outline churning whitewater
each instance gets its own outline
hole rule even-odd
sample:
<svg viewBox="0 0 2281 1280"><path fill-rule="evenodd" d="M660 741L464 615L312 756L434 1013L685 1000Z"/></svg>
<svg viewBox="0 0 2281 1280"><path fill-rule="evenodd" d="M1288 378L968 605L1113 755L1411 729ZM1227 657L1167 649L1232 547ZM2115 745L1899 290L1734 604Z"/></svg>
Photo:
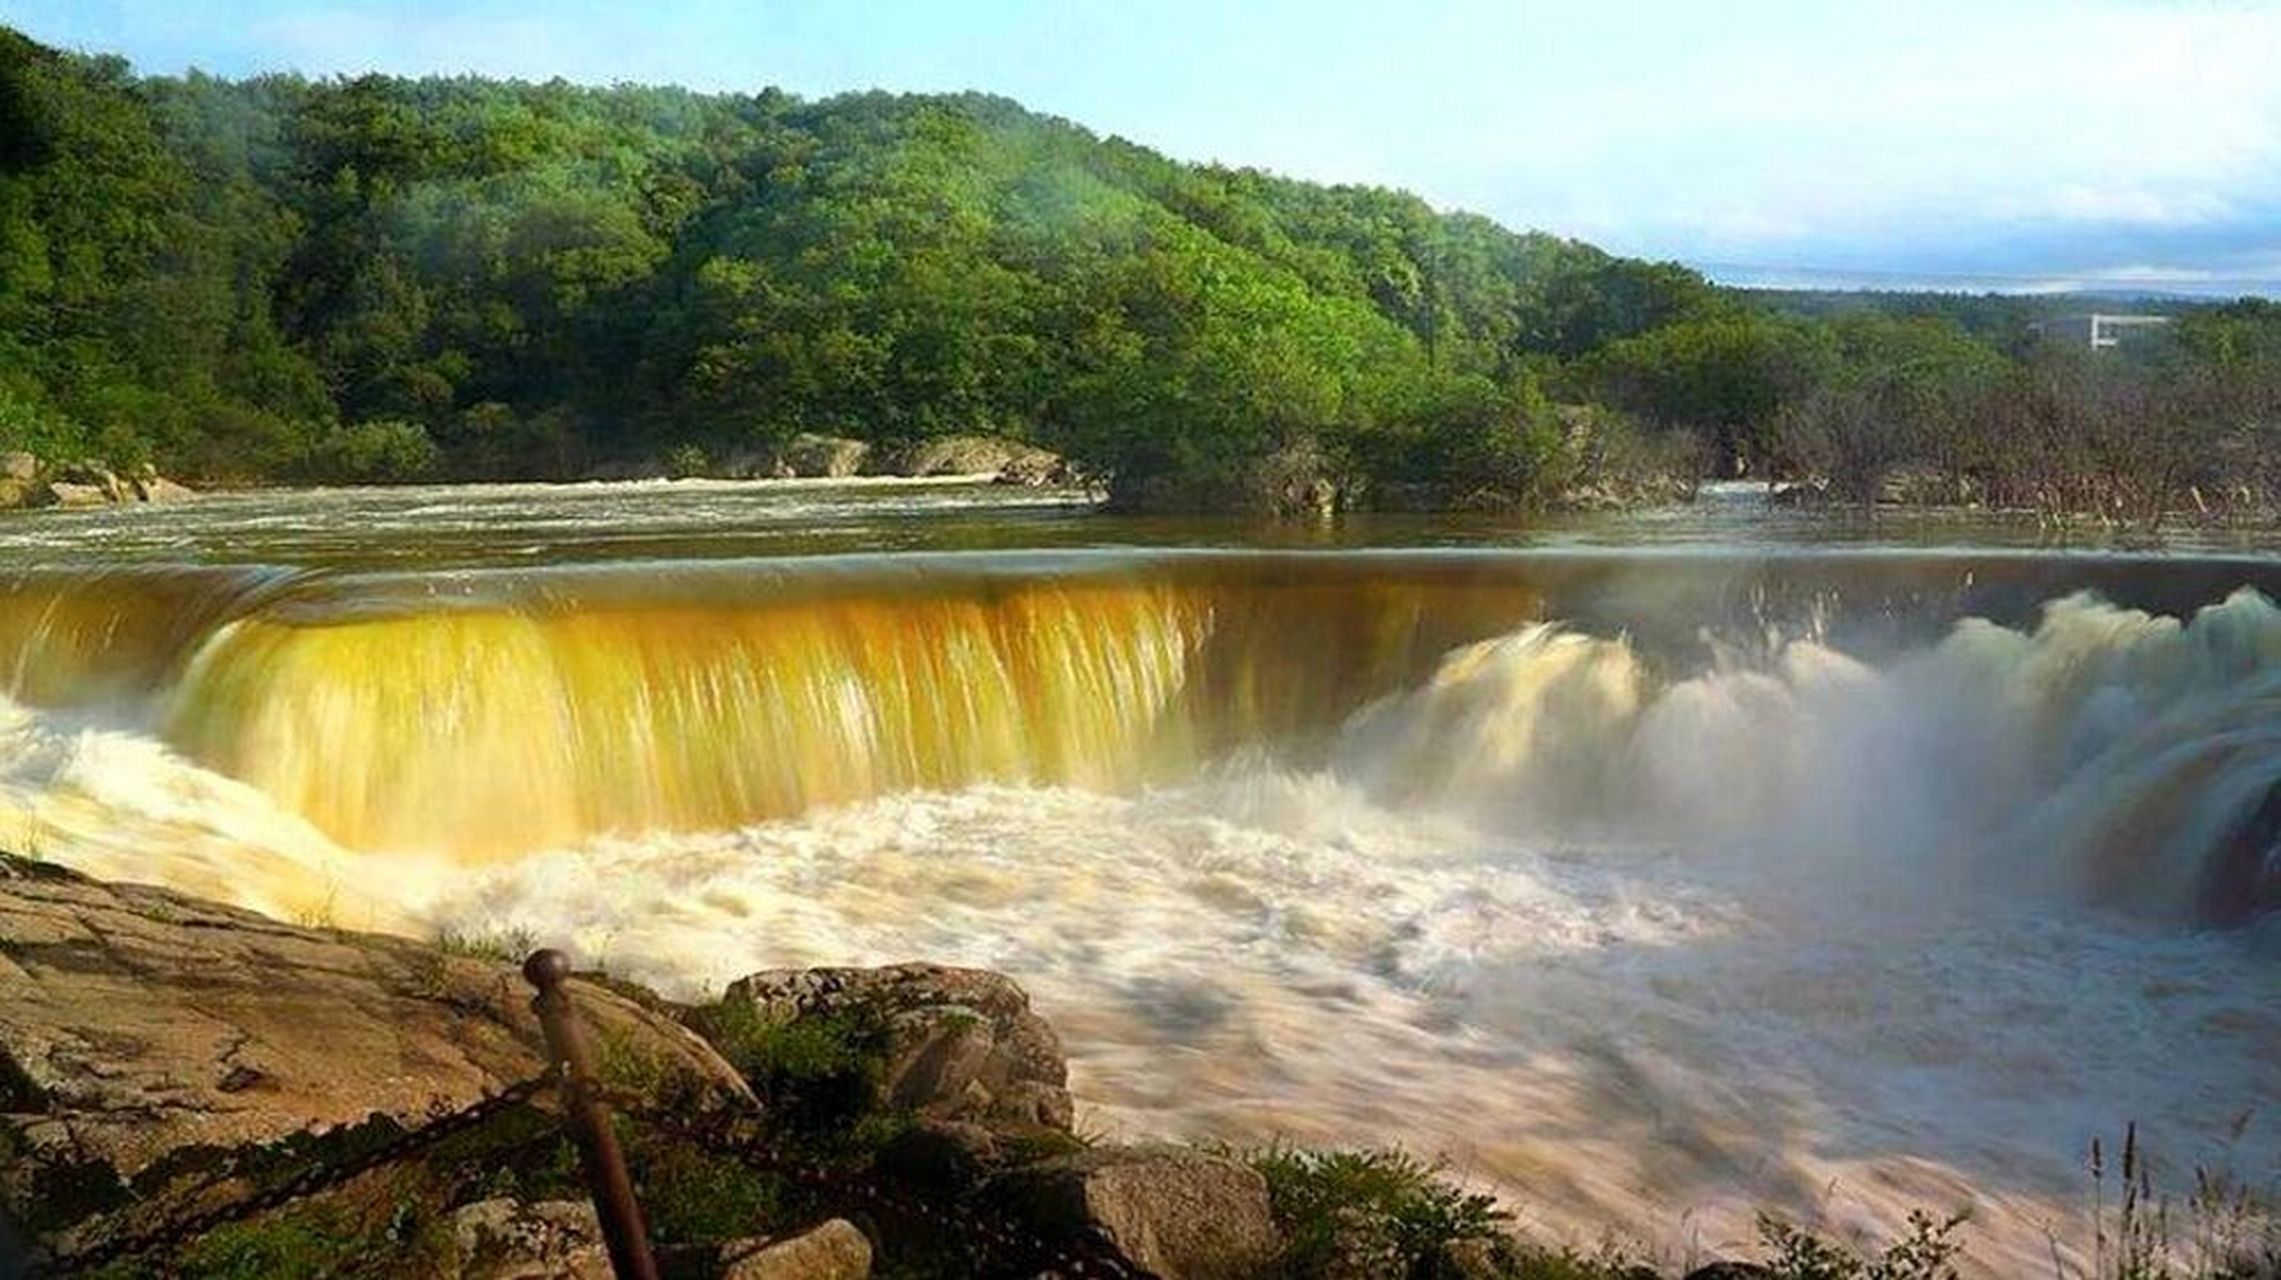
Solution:
<svg viewBox="0 0 2281 1280"><path fill-rule="evenodd" d="M104 876L149 880L342 926L563 937L589 962L690 994L763 966L936 958L1015 974L1065 1035L1094 1127L1130 1134L1405 1144L1507 1192L1535 1224L1588 1242L1610 1227L1676 1254L1734 1244L1762 1204L1848 1226L1895 1223L1909 1207L1974 1208L1982 1262L2048 1269L2053 1231L2072 1249L2086 1141L2135 1120L2160 1154L2264 1179L2281 1167L2281 860L2281 612L2257 589L2208 590L2212 576L2109 568L2168 614L2047 588L2063 574L2032 562L1605 563L1587 558L1084 556L906 559L549 574L301 575L218 569L89 578L29 574L0 594L9 701L0 704L0 840Z"/></svg>

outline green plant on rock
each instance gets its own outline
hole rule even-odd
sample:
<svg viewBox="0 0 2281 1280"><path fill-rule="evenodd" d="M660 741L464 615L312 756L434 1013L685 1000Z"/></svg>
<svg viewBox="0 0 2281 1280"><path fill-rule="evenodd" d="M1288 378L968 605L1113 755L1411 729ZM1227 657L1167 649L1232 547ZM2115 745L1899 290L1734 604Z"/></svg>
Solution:
<svg viewBox="0 0 2281 1280"><path fill-rule="evenodd" d="M333 1277L439 1274L445 1270L452 1248L441 1218L425 1200L408 1193L382 1197L332 1196L287 1207L276 1212L217 1229L187 1246L175 1261L172 1273L221 1280L322 1280Z"/></svg>
<svg viewBox="0 0 2281 1280"><path fill-rule="evenodd" d="M1494 1236L1507 1215L1490 1196L1461 1190L1440 1179L1441 1169L1400 1150L1312 1151L1279 1144L1248 1154L1247 1161L1267 1179L1273 1212L1287 1239L1286 1266L1293 1277L1321 1274L1360 1234L1391 1256L1385 1259L1396 1275L1429 1276L1447 1246L1463 1240Z"/></svg>
<svg viewBox="0 0 2281 1280"><path fill-rule="evenodd" d="M1968 1215L1959 1212L1943 1220L1921 1209L1908 1214L1908 1230L1876 1256L1866 1256L1766 1213L1759 1216L1759 1231L1769 1253L1768 1265L1780 1280L1958 1280L1956 1261L1963 1253L1962 1244L1953 1237Z"/></svg>
<svg viewBox="0 0 2281 1280"><path fill-rule="evenodd" d="M520 963L537 945L536 934L525 925L486 931L466 931L444 930L435 937L434 945L440 952L495 962Z"/></svg>
<svg viewBox="0 0 2281 1280"><path fill-rule="evenodd" d="M632 1154L638 1180L638 1191L654 1240L661 1244L707 1243L748 1237L784 1227L786 1191L780 1180L752 1169L734 1159L675 1142L640 1143Z"/></svg>
<svg viewBox="0 0 2281 1280"><path fill-rule="evenodd" d="M879 1093L885 1073L884 1027L879 1019L854 1012L789 1016L768 1011L747 1000L725 999L692 1011L689 1022L739 1071L766 1104L775 1123L810 1138L848 1133L861 1126L877 1127Z"/></svg>

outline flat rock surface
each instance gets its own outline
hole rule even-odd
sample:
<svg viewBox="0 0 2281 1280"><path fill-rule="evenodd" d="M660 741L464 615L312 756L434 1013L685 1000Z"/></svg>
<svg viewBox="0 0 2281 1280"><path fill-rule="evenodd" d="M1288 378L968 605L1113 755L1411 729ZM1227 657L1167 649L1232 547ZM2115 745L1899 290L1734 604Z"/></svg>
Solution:
<svg viewBox="0 0 2281 1280"><path fill-rule="evenodd" d="M543 1037L529 1006L530 991L513 964L445 953L408 939L299 927L152 887L98 883L60 868L0 855L0 1193L22 1221L47 1230L63 1227L109 1200L165 1194L172 1172L202 1150L225 1151L384 1116L409 1127L536 1075L543 1068ZM742 1081L708 1046L667 1017L593 984L572 981L573 998L598 1043L647 1057L706 1091L744 1093Z"/></svg>

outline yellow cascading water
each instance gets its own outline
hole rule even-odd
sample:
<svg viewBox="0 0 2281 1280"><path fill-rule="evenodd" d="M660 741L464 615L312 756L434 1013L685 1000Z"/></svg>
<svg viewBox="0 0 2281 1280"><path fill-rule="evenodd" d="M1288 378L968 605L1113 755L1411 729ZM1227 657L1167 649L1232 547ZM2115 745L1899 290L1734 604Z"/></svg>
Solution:
<svg viewBox="0 0 2281 1280"><path fill-rule="evenodd" d="M40 573L0 578L0 697L31 704L67 705L144 692L162 680L178 659L221 618L253 598L279 576L260 570L177 568L127 569L96 572Z"/></svg>
<svg viewBox="0 0 2281 1280"><path fill-rule="evenodd" d="M200 762L255 785L350 848L490 859L613 833L721 828L898 791L991 782L1124 789L1245 741L1281 741L1328 726L1369 697L1401 686L1452 642L1508 626L1528 612L1528 593L1440 584L1333 582L1267 586L1173 578L1019 583L710 605L662 603L564 609L487 607L337 618L255 614L230 623L201 648L182 674L165 717L167 738Z"/></svg>

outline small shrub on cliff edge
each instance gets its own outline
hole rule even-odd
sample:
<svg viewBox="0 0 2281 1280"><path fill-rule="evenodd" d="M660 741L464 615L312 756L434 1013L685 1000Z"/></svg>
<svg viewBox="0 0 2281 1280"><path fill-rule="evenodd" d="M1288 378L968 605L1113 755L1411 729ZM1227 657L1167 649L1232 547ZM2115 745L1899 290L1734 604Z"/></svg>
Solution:
<svg viewBox="0 0 2281 1280"><path fill-rule="evenodd" d="M747 1081L767 1106L772 1122L815 1139L881 1119L875 1115L885 1071L882 1024L854 1013L785 1016L773 1015L746 1000L726 999L692 1010L686 1019Z"/></svg>
<svg viewBox="0 0 2281 1280"><path fill-rule="evenodd" d="M1768 1266L1780 1280L1959 1280L1955 1260L1962 1255L1962 1245L1952 1237L1968 1216L1960 1212L1941 1220L1920 1209L1908 1214L1909 1230L1875 1257L1866 1257L1767 1214L1759 1217L1759 1231L1769 1253Z"/></svg>
<svg viewBox="0 0 2281 1280"><path fill-rule="evenodd" d="M1462 1191L1439 1180L1439 1168L1399 1150L1312 1151L1277 1144L1243 1157L1267 1179L1273 1211L1288 1240L1286 1263L1291 1276L1309 1276L1331 1263L1358 1229L1383 1242L1399 1275L1419 1274L1452 1242L1494 1235L1506 1215L1491 1196Z"/></svg>

